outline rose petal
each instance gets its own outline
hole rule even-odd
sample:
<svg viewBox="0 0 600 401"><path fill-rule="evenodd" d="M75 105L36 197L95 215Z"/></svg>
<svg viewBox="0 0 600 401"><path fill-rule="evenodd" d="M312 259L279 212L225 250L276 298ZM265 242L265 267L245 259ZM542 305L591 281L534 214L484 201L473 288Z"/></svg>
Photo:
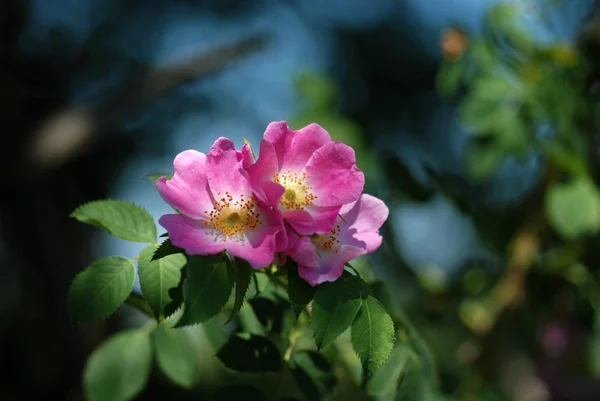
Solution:
<svg viewBox="0 0 600 401"><path fill-rule="evenodd" d="M211 148L210 152L206 157L206 173L213 196L218 199L224 196L225 192L229 192L232 196L237 197L243 194L249 197L252 190L247 174L243 169L243 154L235 149L235 144L230 139L221 137L217 139Z"/></svg>
<svg viewBox="0 0 600 401"><path fill-rule="evenodd" d="M364 188L364 175L360 169L356 166L356 162L354 150L348 146L339 142L329 142L314 152L314 154L308 162L304 171L306 172L308 181L312 187L312 192L319 197L312 202L316 206L340 206L357 200Z"/></svg>
<svg viewBox="0 0 600 401"><path fill-rule="evenodd" d="M196 219L205 219L204 210L211 210L214 200L208 186L208 180L206 174L206 156L203 154L194 150L188 150L178 154L174 161L174 176L169 180L164 177L159 178L156 183L160 195L171 206L183 214Z"/></svg>
<svg viewBox="0 0 600 401"><path fill-rule="evenodd" d="M174 245L185 250L187 254L194 255L211 255L216 254L225 250L225 243L221 241L216 241L212 229L201 221L193 220L185 216L176 214L163 215L159 220L159 224L165 228L169 234L169 238Z"/></svg>

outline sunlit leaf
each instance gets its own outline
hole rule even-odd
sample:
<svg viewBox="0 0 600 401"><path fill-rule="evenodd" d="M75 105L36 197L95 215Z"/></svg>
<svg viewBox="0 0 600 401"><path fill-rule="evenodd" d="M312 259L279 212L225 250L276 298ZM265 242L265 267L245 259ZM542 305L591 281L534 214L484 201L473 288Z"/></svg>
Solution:
<svg viewBox="0 0 600 401"><path fill-rule="evenodd" d="M395 394L402 375L406 373L407 366L410 362L412 349L407 344L401 344L396 346L393 352L381 368L373 374L373 376L368 380L366 388L369 395L374 396L383 396L393 394Z"/></svg>
<svg viewBox="0 0 600 401"><path fill-rule="evenodd" d="M138 265L138 273L141 287L144 297L154 312L157 318L163 315L165 306L172 301L168 291L179 284L181 277L181 270L187 261L185 256L182 253L169 255L157 260L152 260L156 248L152 245L145 248L140 254Z"/></svg>
<svg viewBox="0 0 600 401"><path fill-rule="evenodd" d="M315 341L319 349L329 345L351 325L361 305L360 294L355 287L344 280L338 280L332 283L325 283L320 285L317 290L312 307L312 311L311 326L314 332Z"/></svg>
<svg viewBox="0 0 600 401"><path fill-rule="evenodd" d="M131 261L125 258L113 256L101 259L94 262L74 278L69 291L69 309L72 319L76 321L95 320L103 319L111 315L127 298L133 289L135 274L134 266Z"/></svg>
<svg viewBox="0 0 600 401"><path fill-rule="evenodd" d="M157 232L153 218L146 210L132 203L119 200L100 200L87 203L81 206L74 211L70 216L84 223L94 225L104 229L114 236L128 241L147 243L152 243L156 241Z"/></svg>
<svg viewBox="0 0 600 401"><path fill-rule="evenodd" d="M375 298L370 296L363 302L356 318L352 324L351 337L353 347L361 360L365 372L367 377L376 372L379 368L387 359L393 350L395 338L394 326L392 320L381 303Z"/></svg>

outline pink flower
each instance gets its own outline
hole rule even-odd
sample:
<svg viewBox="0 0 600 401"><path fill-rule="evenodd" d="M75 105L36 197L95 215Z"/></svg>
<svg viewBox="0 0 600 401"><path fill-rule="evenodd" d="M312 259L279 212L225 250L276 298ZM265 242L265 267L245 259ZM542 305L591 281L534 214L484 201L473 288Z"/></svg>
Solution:
<svg viewBox="0 0 600 401"><path fill-rule="evenodd" d="M311 124L297 131L291 130L285 121L269 123L260 146L260 153L255 163L245 162L256 196L263 201L281 211L283 217L299 234L306 235L329 232L334 224L342 205L358 200L364 186L364 173L356 166L355 151L345 144L332 141L330 136L323 128L316 124Z"/></svg>
<svg viewBox="0 0 600 401"><path fill-rule="evenodd" d="M168 231L170 239L175 246L182 248L190 255L211 255L226 251L232 255L245 259L255 268L267 267L274 259L275 252L283 251L287 244L287 237L281 216L270 208L261 205L255 201L250 183L243 164L250 152L246 144L242 152L237 151L233 142L226 138L220 138L215 141L208 155L192 150L183 151L174 160L175 175L169 180L162 176L157 182L157 187L162 198L182 214L163 215L158 222Z"/></svg>
<svg viewBox="0 0 600 401"><path fill-rule="evenodd" d="M383 201L371 195L363 194L358 200L343 207L333 229L327 234L296 238L290 240L291 245L287 252L290 257L298 263L299 275L313 286L328 281L335 281L343 272L344 264L362 255L371 253L378 249L383 239L379 234L379 229L388 217L389 211Z"/></svg>

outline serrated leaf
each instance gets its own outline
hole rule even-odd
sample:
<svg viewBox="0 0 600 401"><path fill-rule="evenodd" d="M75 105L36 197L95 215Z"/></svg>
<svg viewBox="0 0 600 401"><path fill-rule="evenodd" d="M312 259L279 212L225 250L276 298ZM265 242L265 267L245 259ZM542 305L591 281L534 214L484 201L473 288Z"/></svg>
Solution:
<svg viewBox="0 0 600 401"><path fill-rule="evenodd" d="M315 341L319 349L324 347L331 343L351 325L361 305L360 298L360 293L356 291L356 287L344 280L338 280L332 283L325 283L320 285L317 290L314 299L312 307L312 313L311 326L314 332Z"/></svg>
<svg viewBox="0 0 600 401"><path fill-rule="evenodd" d="M112 256L95 261L83 271L74 278L69 291L69 308L71 317L75 321L87 321L103 319L111 315L127 298L134 288L135 269L131 261L122 257Z"/></svg>
<svg viewBox="0 0 600 401"><path fill-rule="evenodd" d="M234 305L227 323L233 319L233 318L239 311L243 305L245 297L249 287L252 275L252 268L248 262L242 259L236 258L234 259L235 265L234 267L235 271L235 294Z"/></svg>
<svg viewBox="0 0 600 401"><path fill-rule="evenodd" d="M170 255L179 254L185 254L184 250L173 245L170 239L167 239L160 244L158 248L156 248L151 258L152 261L160 259Z"/></svg>
<svg viewBox="0 0 600 401"><path fill-rule="evenodd" d="M163 176L167 178L167 180L171 179L173 176L173 174L163 173L151 173L153 174L148 174L146 177L150 180L151 180L154 186L156 187L156 181Z"/></svg>
<svg viewBox="0 0 600 401"><path fill-rule="evenodd" d="M245 333L242 335L232 335L228 341L218 352L217 356L226 367L241 372L280 372L282 365L281 354L276 346L266 337Z"/></svg>
<svg viewBox="0 0 600 401"><path fill-rule="evenodd" d="M404 344L398 344L395 348L391 355L380 369L368 380L366 388L368 394L372 396L378 396L380 397L395 394L400 380L407 370L407 366L410 362L412 352L414 353L408 345Z"/></svg>
<svg viewBox="0 0 600 401"><path fill-rule="evenodd" d="M167 320L158 326L154 334L154 342L157 363L162 372L172 381L176 384L184 388L192 388L197 381L200 368L200 357L202 344L200 340L201 330L199 326L192 327L176 328L172 327L174 322Z"/></svg>
<svg viewBox="0 0 600 401"><path fill-rule="evenodd" d="M322 355L313 351L300 351L295 353L292 359L292 374L299 388L306 398L312 401L319 401L330 393L337 381L336 377L333 371L333 367L329 361Z"/></svg>
<svg viewBox="0 0 600 401"><path fill-rule="evenodd" d="M179 282L176 287L172 288L168 291L169 297L173 300L166 305L164 311L166 317L171 316L180 311L184 301L183 294L183 288L187 274L187 263L181 270L181 277Z"/></svg>
<svg viewBox="0 0 600 401"><path fill-rule="evenodd" d="M366 377L369 377L386 361L393 349L395 341L395 335L393 322L383 306L376 298L370 296L365 300L363 300L360 310L356 318L352 324L351 335L351 341L354 349L361 360Z"/></svg>
<svg viewBox="0 0 600 401"><path fill-rule="evenodd" d="M353 274L349 273L348 271L344 271L343 276L339 279L344 281L353 288L354 294L358 295L361 299L365 299L370 296L372 292L369 284L364 281L360 276Z"/></svg>
<svg viewBox="0 0 600 401"><path fill-rule="evenodd" d="M546 215L548 220L556 231L565 239L573 239L581 235L588 234L595 234L600 228L600 194L594 183L590 179L584 178L576 178L574 181L566 183L558 183L552 184L546 192L545 207Z"/></svg>
<svg viewBox="0 0 600 401"><path fill-rule="evenodd" d="M132 399L145 387L151 370L152 354L150 338L147 333L135 330L126 330L115 334L96 349L87 361L83 374L83 382L86 394L86 399L90 401L127 401Z"/></svg>
<svg viewBox="0 0 600 401"><path fill-rule="evenodd" d="M156 227L153 218L146 210L141 207L129 202L118 200L100 200L87 203L81 206L74 211L70 216L84 223L94 225L104 229L114 236L126 240L134 242L151 243L155 243L157 234Z"/></svg>
<svg viewBox="0 0 600 401"><path fill-rule="evenodd" d="M184 312L176 327L201 323L213 317L219 313L228 300L234 285L235 280L235 276L231 268L228 266L224 255L209 256L211 257L190 256L188 262L186 270L186 278L183 289L184 299Z"/></svg>
<svg viewBox="0 0 600 401"><path fill-rule="evenodd" d="M152 309L157 318L163 316L165 306L171 302L171 298L169 295L169 290L176 287L179 283L181 278L181 270L187 261L186 257L182 254L173 254L163 257L158 260L152 260L156 250L152 245L143 249L140 255L138 263L138 273L141 287L144 297Z"/></svg>
<svg viewBox="0 0 600 401"><path fill-rule="evenodd" d="M219 388L213 395L211 399L213 401L241 401L239 400L248 401L269 401L268 397L256 387L243 384L238 385L232 385Z"/></svg>
<svg viewBox="0 0 600 401"><path fill-rule="evenodd" d="M289 263L287 267L288 271L288 296L291 306L294 311L296 318L298 317L307 305L311 302L315 295L317 288L310 285L303 279L299 276L297 264L293 263Z"/></svg>

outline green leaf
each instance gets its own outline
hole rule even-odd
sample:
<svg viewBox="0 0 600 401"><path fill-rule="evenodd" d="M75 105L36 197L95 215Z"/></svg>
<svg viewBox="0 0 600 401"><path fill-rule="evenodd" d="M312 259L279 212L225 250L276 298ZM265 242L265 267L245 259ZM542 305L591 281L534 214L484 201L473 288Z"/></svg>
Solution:
<svg viewBox="0 0 600 401"><path fill-rule="evenodd" d="M160 244L158 248L156 248L151 258L152 261L160 259L170 255L179 254L185 254L184 250L173 245L170 239L167 239Z"/></svg>
<svg viewBox="0 0 600 401"><path fill-rule="evenodd" d="M564 238L568 240L573 239L581 235L592 234L596 233L600 228L600 195L597 188L593 182L589 179L581 177L566 183L554 183L546 190L545 209L546 217L555 230Z"/></svg>
<svg viewBox="0 0 600 401"><path fill-rule="evenodd" d="M178 327L200 323L205 321L213 317L219 313L228 300L235 282L235 275L228 265L223 254L210 257L190 256L187 267L187 275L183 289L184 297L184 311L183 315L176 326Z"/></svg>
<svg viewBox="0 0 600 401"><path fill-rule="evenodd" d="M74 211L71 216L84 223L94 225L104 229L114 236L129 241L147 243L155 243L157 234L156 227L152 216L144 209L132 203L119 200L100 200L87 203L81 206Z"/></svg>
<svg viewBox="0 0 600 401"><path fill-rule="evenodd" d="M352 323L361 305L360 298L360 293L356 291L356 287L344 280L340 279L332 283L325 283L320 285L316 292L312 308L312 313L311 326L314 332L315 341L319 350L332 342L348 328Z"/></svg>
<svg viewBox="0 0 600 401"><path fill-rule="evenodd" d="M425 390L423 387L427 384L427 380L424 380L422 371L423 369L417 354L413 352L409 352L408 358L404 366L403 371L397 386L395 401L428 401L424 394Z"/></svg>
<svg viewBox="0 0 600 401"><path fill-rule="evenodd" d="M173 174L163 173L151 173L153 174L148 174L146 177L150 180L151 180L154 186L156 187L156 181L163 176L167 178L167 180L171 179L173 176Z"/></svg>
<svg viewBox="0 0 600 401"><path fill-rule="evenodd" d="M310 285L298 275L298 268L296 263L289 263L287 267L288 269L288 297L292 308L297 318L304 309L312 300L317 290L317 288Z"/></svg>
<svg viewBox="0 0 600 401"><path fill-rule="evenodd" d="M459 88L463 67L462 63L457 62L451 63L446 62L442 64L437 74L436 81L436 87L439 95L443 97L450 97L455 95Z"/></svg>
<svg viewBox="0 0 600 401"><path fill-rule="evenodd" d="M218 351L217 356L226 367L241 372L279 372L282 367L281 355L277 347L266 337L244 333L239 335L232 335L227 343Z"/></svg>
<svg viewBox="0 0 600 401"><path fill-rule="evenodd" d="M134 330L126 330L115 334L96 349L87 361L83 374L83 382L86 394L86 399L90 401L125 401L133 399L146 385L151 370L152 354L151 343L148 334L142 331Z"/></svg>
<svg viewBox="0 0 600 401"><path fill-rule="evenodd" d="M388 395L395 394L401 378L406 372L407 366L410 362L412 352L414 353L408 345L405 344L401 344L396 346L393 352L381 368L374 373L372 377L368 380L366 388L369 395L382 397Z"/></svg>
<svg viewBox="0 0 600 401"><path fill-rule="evenodd" d="M165 316L169 316L174 315L177 311L182 310L182 306L184 302L183 291L184 286L187 273L187 263L181 270L181 277L179 282L177 286L169 290L168 295L173 300L166 305L164 310Z"/></svg>
<svg viewBox="0 0 600 401"><path fill-rule="evenodd" d="M331 393L336 384L337 380L330 362L322 355L313 351L300 351L295 353L292 359L292 373L297 383L298 387L307 399L316 401L320 401L324 397Z"/></svg>
<svg viewBox="0 0 600 401"><path fill-rule="evenodd" d="M352 324L351 335L351 339L353 347L363 364L363 368L367 377L376 372L381 365L385 362L394 348L395 338L394 326L392 320L381 303L375 298L371 296L364 300L356 318Z"/></svg>
<svg viewBox="0 0 600 401"><path fill-rule="evenodd" d="M122 257L112 256L95 261L83 271L74 278L69 291L69 308L71 317L75 321L87 321L104 319L112 314L127 298L134 288L135 269L131 261Z"/></svg>
<svg viewBox="0 0 600 401"><path fill-rule="evenodd" d="M248 401L269 401L269 398L265 394L255 387L249 385L242 384L238 385L232 385L223 387L219 389L213 394L212 401L241 401L239 400Z"/></svg>
<svg viewBox="0 0 600 401"><path fill-rule="evenodd" d="M192 327L176 328L172 327L174 322L171 320L167 320L158 326L154 334L154 344L156 352L157 363L162 372L172 381L176 384L184 388L192 388L197 381L200 368L200 361L199 357L202 345L200 340L201 330L199 326Z"/></svg>
<svg viewBox="0 0 600 401"><path fill-rule="evenodd" d="M163 315L165 306L172 300L169 294L169 289L177 287L181 278L181 270L187 261L183 254L173 254L162 258L158 260L152 260L156 248L152 245L143 249L140 255L138 263L138 273L141 287L144 297L152 309L157 319Z"/></svg>
<svg viewBox="0 0 600 401"><path fill-rule="evenodd" d="M252 275L252 268L248 262L242 259L237 258L233 259L236 279L235 290L235 296L234 305L227 323L233 319L233 318L239 311L243 305L244 300L249 287Z"/></svg>

